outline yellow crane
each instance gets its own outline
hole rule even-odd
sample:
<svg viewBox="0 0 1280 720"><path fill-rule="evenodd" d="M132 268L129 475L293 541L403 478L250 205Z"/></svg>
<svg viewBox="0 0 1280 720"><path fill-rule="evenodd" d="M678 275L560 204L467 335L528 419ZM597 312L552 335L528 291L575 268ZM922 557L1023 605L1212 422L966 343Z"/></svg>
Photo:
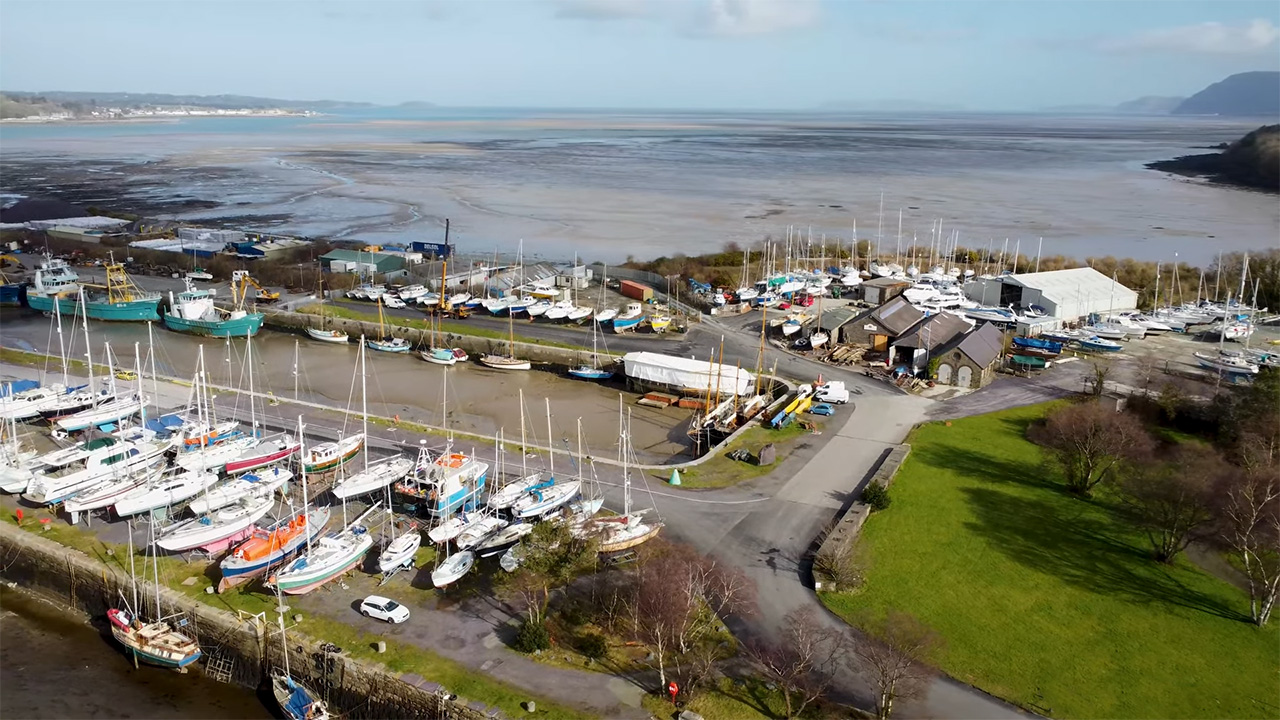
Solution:
<svg viewBox="0 0 1280 720"><path fill-rule="evenodd" d="M248 288L251 286L257 290L255 297L255 302L273 302L279 300L280 292L269 291L252 278L247 270L234 270L232 276L231 285L233 301L238 305L242 305L247 299Z"/></svg>

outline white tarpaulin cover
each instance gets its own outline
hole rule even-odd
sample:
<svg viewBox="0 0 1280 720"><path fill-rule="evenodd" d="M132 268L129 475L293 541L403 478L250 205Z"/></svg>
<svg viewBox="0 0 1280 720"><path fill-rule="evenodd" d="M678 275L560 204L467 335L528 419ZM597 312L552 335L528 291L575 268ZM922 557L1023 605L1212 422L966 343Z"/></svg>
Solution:
<svg viewBox="0 0 1280 720"><path fill-rule="evenodd" d="M755 383L753 374L733 366L648 352L630 352L623 357L627 377L643 381L659 383L705 393L709 389L714 391L718 388L721 393L744 395L752 392Z"/></svg>

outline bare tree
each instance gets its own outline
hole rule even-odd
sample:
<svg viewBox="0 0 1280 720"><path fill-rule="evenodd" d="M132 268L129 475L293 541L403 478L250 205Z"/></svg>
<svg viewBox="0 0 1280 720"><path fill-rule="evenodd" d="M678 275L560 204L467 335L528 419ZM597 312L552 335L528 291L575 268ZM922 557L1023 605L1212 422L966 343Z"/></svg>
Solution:
<svg viewBox="0 0 1280 720"><path fill-rule="evenodd" d="M885 620L869 632L867 638L856 646L856 654L869 668L877 694L877 717L883 719L890 716L897 701L915 697L923 691L933 672L928 664L940 644L939 638L910 614L890 611Z"/></svg>
<svg viewBox="0 0 1280 720"><path fill-rule="evenodd" d="M1085 402L1068 406L1050 414L1045 424L1034 431L1033 440L1049 448L1063 471L1068 490L1087 497L1097 485L1114 477L1128 461L1148 454L1153 445L1151 438L1139 420L1131 414L1113 411L1096 402Z"/></svg>
<svg viewBox="0 0 1280 720"><path fill-rule="evenodd" d="M1089 374L1086 379L1091 394L1095 396L1100 396L1104 394L1106 388L1105 384L1111 373L1112 367L1109 362L1098 360L1091 362L1091 369Z"/></svg>
<svg viewBox="0 0 1280 720"><path fill-rule="evenodd" d="M552 590L593 567L596 559L596 546L594 541L575 537L566 525L559 523L538 523L533 530L523 541L523 552L520 567L516 572L498 577L501 589L520 598L529 623L540 625L545 622L547 608Z"/></svg>
<svg viewBox="0 0 1280 720"><path fill-rule="evenodd" d="M800 714L812 703L825 695L833 682L833 676L848 650L847 637L842 633L823 626L812 609L807 607L789 612L785 617L780 640L776 643L754 643L746 646L747 653L760 667L765 677L778 686L783 694L786 718L793 718Z"/></svg>
<svg viewBox="0 0 1280 720"><path fill-rule="evenodd" d="M1280 468L1274 465L1259 465L1227 477L1222 493L1220 514L1222 540L1237 558L1246 578L1250 597L1250 617L1259 626L1266 626L1280 590Z"/></svg>
<svg viewBox="0 0 1280 720"><path fill-rule="evenodd" d="M1136 524L1145 531L1152 546L1154 556L1158 561L1168 563L1192 541L1200 536L1213 519L1212 504L1215 486L1227 471L1227 466L1214 450L1206 447L1182 445L1175 448L1168 460L1139 463L1129 475L1118 484L1121 496Z"/></svg>

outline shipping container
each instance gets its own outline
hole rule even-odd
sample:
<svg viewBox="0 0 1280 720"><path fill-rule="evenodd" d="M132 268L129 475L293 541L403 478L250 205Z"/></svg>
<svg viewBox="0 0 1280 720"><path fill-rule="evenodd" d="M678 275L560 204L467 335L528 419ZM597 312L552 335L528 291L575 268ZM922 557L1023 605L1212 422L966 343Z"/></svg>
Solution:
<svg viewBox="0 0 1280 720"><path fill-rule="evenodd" d="M626 297L644 302L653 299L653 289L644 284L629 280L623 280L620 284L619 292Z"/></svg>

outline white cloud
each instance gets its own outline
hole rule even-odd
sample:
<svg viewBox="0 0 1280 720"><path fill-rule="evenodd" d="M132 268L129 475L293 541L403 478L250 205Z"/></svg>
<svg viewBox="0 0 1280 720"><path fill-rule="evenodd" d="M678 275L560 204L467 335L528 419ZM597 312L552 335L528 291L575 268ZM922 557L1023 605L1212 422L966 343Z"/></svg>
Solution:
<svg viewBox="0 0 1280 720"><path fill-rule="evenodd" d="M707 32L718 35L757 35L783 31L808 26L817 20L819 13L819 0L710 0L707 9Z"/></svg>
<svg viewBox="0 0 1280 720"><path fill-rule="evenodd" d="M1144 31L1129 37L1109 40L1102 43L1102 49L1110 52L1123 53L1161 52L1166 53L1184 53L1208 55L1256 55L1275 52L1280 46L1280 28L1267 19L1256 19L1247 23L1233 26L1217 22L1209 22L1193 25Z"/></svg>
<svg viewBox="0 0 1280 720"><path fill-rule="evenodd" d="M647 20L666 25L684 34L704 36L734 36L761 35L809 26L818 19L820 0L553 0L556 17L590 21L618 21Z"/></svg>

